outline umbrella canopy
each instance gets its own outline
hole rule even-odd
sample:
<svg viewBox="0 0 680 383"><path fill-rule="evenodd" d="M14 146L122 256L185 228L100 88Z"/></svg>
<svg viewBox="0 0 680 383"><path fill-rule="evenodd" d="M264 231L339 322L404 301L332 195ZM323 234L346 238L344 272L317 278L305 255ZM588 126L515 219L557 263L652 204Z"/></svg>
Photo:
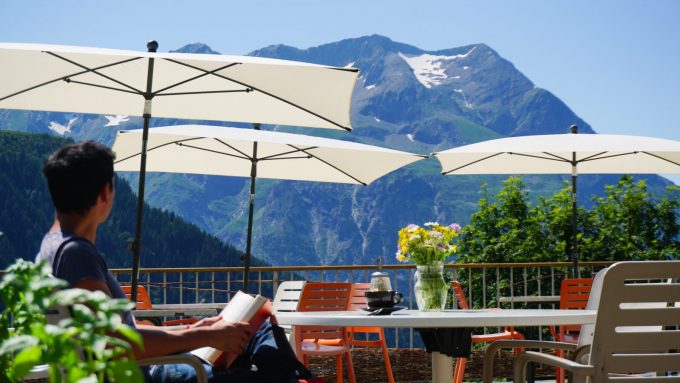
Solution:
<svg viewBox="0 0 680 383"><path fill-rule="evenodd" d="M571 174L572 166L581 174L660 173L680 173L680 142L671 140L649 137L599 134L560 134L512 137L486 141L434 153L442 165L442 174Z"/></svg>
<svg viewBox="0 0 680 383"><path fill-rule="evenodd" d="M153 100L152 116L157 117L260 123L351 130L350 117L350 101L358 71L354 68L342 68L257 57L174 53L157 53L154 48L147 52L53 45L0 43L0 108L142 116L145 112L143 100Z"/></svg>
<svg viewBox="0 0 680 383"><path fill-rule="evenodd" d="M577 134L577 126L571 126L572 134L522 136L491 140L455 148L433 154L440 161L443 175L500 174L572 174L572 259L576 268L578 262L576 216L576 180L578 174L663 173L680 173L680 141L640 136L589 134Z"/></svg>
<svg viewBox="0 0 680 383"><path fill-rule="evenodd" d="M200 125L180 125L148 129L147 171L159 172L189 173L249 177L251 182L248 230L246 246L244 284L247 290L247 278L250 261L255 185L255 178L262 178L326 182L366 185L386 174L425 157L395 150L352 142L287 133ZM140 156L139 149L143 130L125 130L118 132L113 148L117 156L115 167L117 171L135 171L139 168Z"/></svg>
<svg viewBox="0 0 680 383"><path fill-rule="evenodd" d="M340 68L296 62L254 57L173 53L157 53L158 42L152 41L147 44L148 52L143 52L55 45L0 43L0 108L51 111L144 116L144 130L148 129L152 115L158 117L265 123L350 130L350 106L351 96L358 73L356 68ZM136 299L136 287L141 254L141 235L145 180L146 137L139 142L141 155L135 238L133 244L132 300Z"/></svg>

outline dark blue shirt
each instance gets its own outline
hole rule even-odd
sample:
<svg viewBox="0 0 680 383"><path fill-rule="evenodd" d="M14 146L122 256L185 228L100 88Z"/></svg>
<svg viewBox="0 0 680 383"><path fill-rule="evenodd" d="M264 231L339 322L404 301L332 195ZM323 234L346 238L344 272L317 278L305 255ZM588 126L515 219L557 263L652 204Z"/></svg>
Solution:
<svg viewBox="0 0 680 383"><path fill-rule="evenodd" d="M89 279L104 281L111 292L114 298L127 299L118 282L109 270L105 261L96 248L90 241L82 237L74 237L73 233L65 232L50 232L45 235L41 244L40 250L36 257L36 262L47 260L52 267L55 277L66 280L72 288L82 280ZM128 310L121 314L124 323L134 328L135 324L134 318ZM73 237L75 238L63 246L59 265L53 264L56 253L62 243Z"/></svg>

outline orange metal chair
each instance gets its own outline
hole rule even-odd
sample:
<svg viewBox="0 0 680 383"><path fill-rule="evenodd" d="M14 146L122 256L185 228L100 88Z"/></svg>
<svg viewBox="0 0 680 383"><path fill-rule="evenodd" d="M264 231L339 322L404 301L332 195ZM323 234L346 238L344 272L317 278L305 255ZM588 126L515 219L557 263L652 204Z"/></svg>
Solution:
<svg viewBox="0 0 680 383"><path fill-rule="evenodd" d="M512 339L521 340L525 338L524 335L518 332L512 327L505 326L503 332L483 334L474 334L471 336L473 345L475 343L488 343L504 339ZM470 309L464 292L461 285L458 281L451 281L454 295L459 309ZM467 358L459 357L456 361L453 379L453 383L460 383L463 381L465 366L466 368Z"/></svg>
<svg viewBox="0 0 680 383"><path fill-rule="evenodd" d="M591 292L593 282L593 278L574 278L572 279L566 279L562 280L560 290L560 309L585 309ZM581 326L579 325L565 325L558 328L554 326L550 326L550 332L556 342L578 343ZM565 378L565 373L563 368L556 368L556 383L563 383ZM556 355L560 357L564 357L564 350L557 350Z"/></svg>
<svg viewBox="0 0 680 383"><path fill-rule="evenodd" d="M304 364L308 366L308 356L334 356L336 359L337 383L343 383L343 375L342 360L345 356L347 366L348 376L350 383L355 383L355 377L351 357L346 327L308 326L295 326L296 353ZM304 287L296 310L300 312L313 311L347 311L352 287L352 283L339 283L307 282Z"/></svg>
<svg viewBox="0 0 680 383"><path fill-rule="evenodd" d="M147 290L143 286L139 285L137 287L137 297L136 308L142 310L152 310L153 308L150 297ZM186 324L192 324L198 321L196 318L190 317L191 318L186 318L166 321L162 322L162 325L166 326ZM122 285L121 288L126 295L127 299L131 299L131 293L132 287L129 285ZM154 325L154 323L150 321L146 320L136 320L137 323L147 324L150 325Z"/></svg>
<svg viewBox="0 0 680 383"><path fill-rule="evenodd" d="M347 327L348 338L349 346L366 347L380 347L382 352L385 365L387 378L389 383L394 383L394 378L388 352L383 328L379 327ZM365 295L366 291L370 290L370 283L353 283L348 309L350 311L360 310L367 307L367 303ZM340 340L334 340L330 341L319 341L325 344L330 344L337 345Z"/></svg>

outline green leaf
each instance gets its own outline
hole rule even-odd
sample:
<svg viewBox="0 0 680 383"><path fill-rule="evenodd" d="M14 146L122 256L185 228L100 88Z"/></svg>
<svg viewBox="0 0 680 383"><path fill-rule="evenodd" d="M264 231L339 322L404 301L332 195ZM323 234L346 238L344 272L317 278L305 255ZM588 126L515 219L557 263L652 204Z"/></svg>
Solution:
<svg viewBox="0 0 680 383"><path fill-rule="evenodd" d="M112 382L129 382L134 383L139 382L143 382L144 378L136 362L128 360L121 360L109 363L109 370L107 374Z"/></svg>
<svg viewBox="0 0 680 383"><path fill-rule="evenodd" d="M33 367L41 363L42 351L40 346L37 345L32 347L26 348L18 353L14 359L14 366L13 377L18 380L22 379Z"/></svg>

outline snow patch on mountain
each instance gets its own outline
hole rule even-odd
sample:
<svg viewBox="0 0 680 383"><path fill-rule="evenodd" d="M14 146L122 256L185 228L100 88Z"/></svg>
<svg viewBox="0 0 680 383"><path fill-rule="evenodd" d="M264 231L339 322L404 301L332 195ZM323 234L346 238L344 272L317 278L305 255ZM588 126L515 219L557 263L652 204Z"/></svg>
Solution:
<svg viewBox="0 0 680 383"><path fill-rule="evenodd" d="M374 116L374 120L377 122L381 122L382 121L378 118Z"/></svg>
<svg viewBox="0 0 680 383"><path fill-rule="evenodd" d="M49 123L48 128L57 134L63 136L67 133L71 133L71 128L77 120L78 118L76 117L71 119L70 119L68 123L65 125L60 124L56 122L52 121Z"/></svg>
<svg viewBox="0 0 680 383"><path fill-rule="evenodd" d="M407 56L399 52L399 55L411 68L418 81L424 86L428 88L442 84L448 77L442 64L448 61L466 58L477 48L473 47L471 50L464 54L461 54L449 56L440 56L429 54L425 54L417 56ZM461 77L457 76L453 79L458 79Z"/></svg>
<svg viewBox="0 0 680 383"><path fill-rule="evenodd" d="M355 61L353 61L351 62L346 65L345 64L345 68L350 68L354 67L355 63Z"/></svg>
<svg viewBox="0 0 680 383"><path fill-rule="evenodd" d="M103 116L108 120L108 122L105 126L105 127L112 126L117 126L124 122L130 121L129 120L129 116L125 115L105 116L107 115Z"/></svg>
<svg viewBox="0 0 680 383"><path fill-rule="evenodd" d="M464 103L465 104L463 105L469 109L473 109L474 105L468 101L468 100L463 90L461 89L454 89L454 92L461 94L463 98Z"/></svg>
<svg viewBox="0 0 680 383"><path fill-rule="evenodd" d="M414 138L413 134L410 134L410 133L406 135L408 139L412 142L416 142L414 140Z"/></svg>
<svg viewBox="0 0 680 383"><path fill-rule="evenodd" d="M364 88L368 90L375 88L377 86L374 84L370 85L369 85Z"/></svg>

